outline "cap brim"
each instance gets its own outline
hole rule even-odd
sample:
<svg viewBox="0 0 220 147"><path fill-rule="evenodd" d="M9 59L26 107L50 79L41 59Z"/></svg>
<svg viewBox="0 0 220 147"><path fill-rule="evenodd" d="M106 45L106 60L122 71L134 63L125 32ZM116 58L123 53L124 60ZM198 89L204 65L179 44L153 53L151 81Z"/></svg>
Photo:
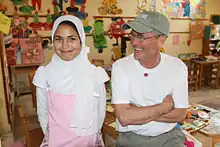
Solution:
<svg viewBox="0 0 220 147"><path fill-rule="evenodd" d="M126 30L131 28L132 29L136 31L137 32L141 33L145 33L150 32L154 30L153 28L143 24L137 21L130 21L132 22L128 22L122 25L122 29Z"/></svg>

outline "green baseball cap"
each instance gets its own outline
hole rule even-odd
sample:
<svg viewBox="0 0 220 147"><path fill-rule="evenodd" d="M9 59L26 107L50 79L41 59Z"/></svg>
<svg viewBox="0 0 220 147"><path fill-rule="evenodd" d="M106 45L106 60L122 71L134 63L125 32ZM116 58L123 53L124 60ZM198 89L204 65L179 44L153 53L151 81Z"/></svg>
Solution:
<svg viewBox="0 0 220 147"><path fill-rule="evenodd" d="M137 32L142 33L146 33L151 32L156 30L157 31L167 36L168 36L169 32L169 22L168 18L164 15L158 12L149 11L145 11L145 10L137 16L134 20L126 23L122 25L122 29L127 30L125 29L130 29L130 28L136 31Z"/></svg>

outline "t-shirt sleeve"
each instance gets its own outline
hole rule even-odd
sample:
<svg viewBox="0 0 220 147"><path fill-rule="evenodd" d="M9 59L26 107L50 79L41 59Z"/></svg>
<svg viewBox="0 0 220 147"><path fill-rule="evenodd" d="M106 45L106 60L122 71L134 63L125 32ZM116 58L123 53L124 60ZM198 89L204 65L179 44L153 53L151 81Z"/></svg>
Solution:
<svg viewBox="0 0 220 147"><path fill-rule="evenodd" d="M112 72L111 76L112 75L111 79L112 89L112 104L128 104L130 103L130 99L129 84L127 77L123 70L116 64L118 63L114 64L113 64L112 68Z"/></svg>
<svg viewBox="0 0 220 147"><path fill-rule="evenodd" d="M188 95L188 74L187 67L184 65L183 69L182 67L181 69L175 85L173 91L172 95L173 97L175 108L187 108L189 106Z"/></svg>
<svg viewBox="0 0 220 147"><path fill-rule="evenodd" d="M101 67L97 67L96 70L96 75L100 82L103 83L108 81L109 79L109 77L105 70Z"/></svg>
<svg viewBox="0 0 220 147"><path fill-rule="evenodd" d="M46 70L44 66L40 66L36 71L32 82L35 86L42 88L46 88L46 71L44 70Z"/></svg>

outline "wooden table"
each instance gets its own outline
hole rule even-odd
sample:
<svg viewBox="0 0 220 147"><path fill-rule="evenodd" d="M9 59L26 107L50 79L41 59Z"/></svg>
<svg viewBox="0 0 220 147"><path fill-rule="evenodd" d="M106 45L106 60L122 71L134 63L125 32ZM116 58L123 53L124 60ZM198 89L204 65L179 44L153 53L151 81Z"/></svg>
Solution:
<svg viewBox="0 0 220 147"><path fill-rule="evenodd" d="M204 66L213 66L211 65L219 63L220 65L220 60L205 61L191 60L192 61L197 64L199 65L199 89L203 88L202 87L202 82L204 75Z"/></svg>
<svg viewBox="0 0 220 147"><path fill-rule="evenodd" d="M39 66L39 64L30 64L26 65L14 65L10 66L9 70L10 72L9 71L10 75L10 78L14 86L15 84L16 88L17 96L20 96L20 92L19 88L18 77L19 74L27 74L32 71L37 69Z"/></svg>

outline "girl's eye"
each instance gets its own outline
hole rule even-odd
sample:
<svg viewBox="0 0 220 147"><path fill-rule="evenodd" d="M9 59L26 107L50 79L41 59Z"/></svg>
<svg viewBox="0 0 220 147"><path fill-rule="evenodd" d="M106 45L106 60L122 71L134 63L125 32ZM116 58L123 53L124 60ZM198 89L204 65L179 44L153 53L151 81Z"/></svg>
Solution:
<svg viewBox="0 0 220 147"><path fill-rule="evenodd" d="M68 38L73 41L73 40L77 40L73 37L70 37L72 38Z"/></svg>

